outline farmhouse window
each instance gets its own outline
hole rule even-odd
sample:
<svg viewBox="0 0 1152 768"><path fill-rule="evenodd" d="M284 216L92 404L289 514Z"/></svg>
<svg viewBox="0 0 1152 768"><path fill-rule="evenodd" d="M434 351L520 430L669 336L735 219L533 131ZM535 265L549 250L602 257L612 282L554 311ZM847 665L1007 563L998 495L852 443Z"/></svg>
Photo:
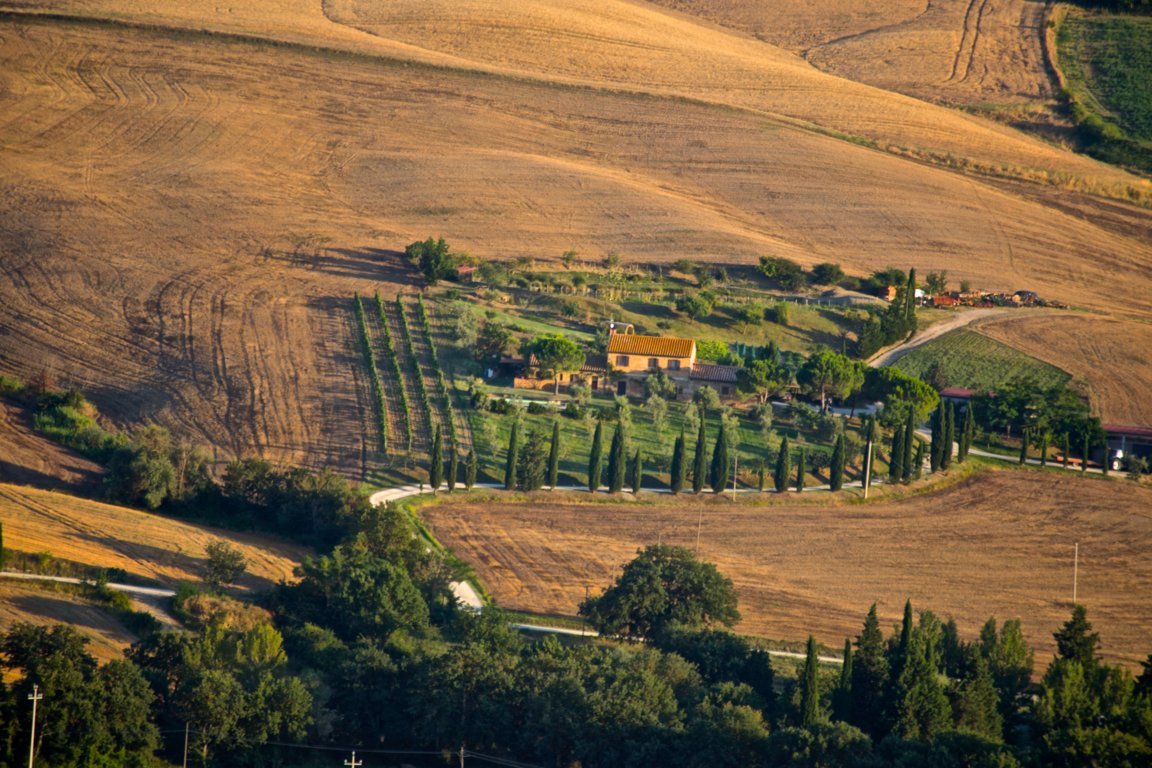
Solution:
<svg viewBox="0 0 1152 768"><path fill-rule="evenodd" d="M629 365L629 357L624 355L618 355L616 359L616 363L618 366L625 367Z"/></svg>
<svg viewBox="0 0 1152 768"><path fill-rule="evenodd" d="M659 369L660 367L659 362L659 358L652 357L648 359L648 367L651 369Z"/></svg>
<svg viewBox="0 0 1152 768"><path fill-rule="evenodd" d="M672 359L674 360L669 360L667 366L668 370L676 371L680 370L681 365L679 360Z"/></svg>
<svg viewBox="0 0 1152 768"><path fill-rule="evenodd" d="M726 386L722 386L721 390L721 394L726 396L730 394L730 387Z"/></svg>

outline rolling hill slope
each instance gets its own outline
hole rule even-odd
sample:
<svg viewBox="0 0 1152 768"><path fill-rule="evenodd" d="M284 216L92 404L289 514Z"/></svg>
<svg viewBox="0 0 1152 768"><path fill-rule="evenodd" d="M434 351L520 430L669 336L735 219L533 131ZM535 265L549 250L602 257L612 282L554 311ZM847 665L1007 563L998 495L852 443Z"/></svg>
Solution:
<svg viewBox="0 0 1152 768"><path fill-rule="evenodd" d="M1097 310L1115 311L1115 284L1131 285L1124 313L1152 317L1152 211L1062 189L1141 187L1131 176L983 120L825 74L780 48L641 3L381 3L262 0L234 8L173 0L146 4L120 0L73 0L52 10L117 18L107 22L10 15L0 18L0 368L31 378L45 366L75 382L121 427L153 419L231 456L258 454L288 462L359 469L365 390L349 325L351 292L393 294L414 280L395 249L433 233L484 258L555 257L573 247L589 258L615 250L629 261L708 260L746 264L769 252L806 262L835 261L858 273L893 264L943 270L987 288L1022 289ZM1039 185L960 174L947 165L990 167L1049 180ZM843 139L839 131L910 149L907 157ZM301 234L324 244L317 254L283 257ZM7 3L11 9L44 10L39 3Z"/></svg>
<svg viewBox="0 0 1152 768"><path fill-rule="evenodd" d="M266 537L216 530L127 508L88 500L60 493L10 485L0 485L0 520L4 525L5 548L32 553L47 552L56 557L98 567L123 569L128 574L173 585L182 580L198 581L202 579L206 561L205 546L216 541L226 541L241 550L248 562L246 573L239 585L246 589L266 589L281 580L291 580L293 569L306 554L306 549Z"/></svg>

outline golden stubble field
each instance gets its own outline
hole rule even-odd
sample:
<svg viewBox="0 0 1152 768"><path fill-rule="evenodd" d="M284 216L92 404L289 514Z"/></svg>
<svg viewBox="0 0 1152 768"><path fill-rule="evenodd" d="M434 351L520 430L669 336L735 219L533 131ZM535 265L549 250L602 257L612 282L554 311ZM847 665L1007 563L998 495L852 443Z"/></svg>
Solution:
<svg viewBox="0 0 1152 768"><path fill-rule="evenodd" d="M659 4L741 31L801 55L818 68L857 81L923 98L963 104L1022 104L1046 99L1054 95L1045 68L1042 43L1045 3L1039 0L936 0L889 0L883 3L848 0L654 0Z"/></svg>
<svg viewBox="0 0 1152 768"><path fill-rule="evenodd" d="M247 559L247 572L238 585L246 590L266 589L282 580L292 580L294 568L308 552L302 547L266 537L211 529L148 513L44 490L0 484L0 520L4 525L4 544L6 548L32 553L47 552L56 557L94 566L122 569L132 575L154 579L171 586L182 580L201 581L206 563L205 547L212 542L225 541L240 549Z"/></svg>
<svg viewBox="0 0 1152 768"><path fill-rule="evenodd" d="M793 54L739 33L640 3L377 3L264 0L233 8L177 1L74 0L51 10L173 27L174 31L8 15L0 26L0 369L31 378L47 367L62 383L79 385L120 428L154 420L229 457L247 455L355 472L361 468L366 400L347 299L353 291L394 293L413 284L395 249L433 233L484 258L554 257L573 247L589 259L615 250L627 261L656 262L684 257L747 264L766 252L805 262L836 261L858 273L892 264L942 270L986 288L1021 289L1104 311L1116 310L1114 284L1130 285L1123 312L1152 316L1152 212L1052 187L980 179L834 138L831 129L992 164L1033 168L1096 185L1133 184L1131 176L982 120L821 73ZM286 251L293 235L315 235L323 245L318 259L264 258L267 247ZM201 34L202 29L250 36L244 39ZM6 7L38 11L40 3L8 3ZM268 45L256 37L316 46Z"/></svg>
<svg viewBox="0 0 1152 768"><path fill-rule="evenodd" d="M123 657L123 650L138 639L103 609L75 596L46 589L35 584L3 580L0 584L0 632L5 631L18 621L47 626L63 623L73 627L88 639L86 650L102 663Z"/></svg>
<svg viewBox="0 0 1152 768"><path fill-rule="evenodd" d="M1005 470L986 472L946 489L901 500L881 500L865 505L810 499L752 506L709 497L703 501L650 496L644 503L580 503L580 493L553 498L545 492L523 502L471 504L462 496L421 510L438 538L468 563L498 602L506 608L572 615L588 589L594 594L608 586L637 549L656 542L694 547L700 520L700 554L735 582L744 619L737 629L748 634L800 642L810 633L832 648L858 633L868 606L875 601L885 628L898 623L905 600L956 620L963 636L973 638L987 617L1020 618L1041 671L1055 650L1051 635L1071 613L1074 544L1080 543L1079 595L1103 641L1102 654L1132 667L1152 651L1152 609L1146 601L1152 587L1152 489L1127 482Z"/></svg>

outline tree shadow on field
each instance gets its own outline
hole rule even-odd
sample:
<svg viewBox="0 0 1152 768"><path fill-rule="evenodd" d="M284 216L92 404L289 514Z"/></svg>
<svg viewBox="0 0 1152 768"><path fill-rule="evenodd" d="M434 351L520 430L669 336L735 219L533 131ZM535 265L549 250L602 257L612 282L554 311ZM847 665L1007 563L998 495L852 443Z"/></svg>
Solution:
<svg viewBox="0 0 1152 768"><path fill-rule="evenodd" d="M56 623L65 622L71 626L84 627L104 634L110 630L109 623L118 624L108 615L103 623L98 620L99 612L90 613L79 609L94 607L87 603L81 603L45 595L29 595L10 596L6 602L22 613L51 620Z"/></svg>
<svg viewBox="0 0 1152 768"><path fill-rule="evenodd" d="M315 259L311 261L317 271L340 276L384 282L404 287L422 287L423 282L419 275L407 261L402 251L366 247L364 248L327 248Z"/></svg>
<svg viewBox="0 0 1152 768"><path fill-rule="evenodd" d="M77 537L117 552L132 560L150 564L158 568L177 570L185 574L187 579L192 580L201 579L206 571L208 561L206 557L198 557L190 555L180 550L180 542L172 542L174 549L133 542L87 533L80 533ZM265 591L272 588L275 583L269 579L245 573L236 586L242 589L257 591ZM149 577L148 573L140 573L135 575Z"/></svg>
<svg viewBox="0 0 1152 768"><path fill-rule="evenodd" d="M8 460L0 459L0 482L46 490L61 491L83 495L94 493L99 487L99 474L80 466L63 465L59 469L77 475L78 481L70 482L57 475L52 475L31 467Z"/></svg>

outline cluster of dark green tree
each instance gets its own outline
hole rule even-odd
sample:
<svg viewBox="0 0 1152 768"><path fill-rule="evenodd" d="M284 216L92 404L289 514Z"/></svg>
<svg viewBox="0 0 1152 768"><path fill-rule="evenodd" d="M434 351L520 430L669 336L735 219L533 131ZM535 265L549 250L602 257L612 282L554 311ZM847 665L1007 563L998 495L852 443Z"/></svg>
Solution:
<svg viewBox="0 0 1152 768"><path fill-rule="evenodd" d="M910 604L897 634L884 639L874 607L840 671L819 668L812 640L804 670L795 682L777 679L766 653L726 629L740 618L732 581L682 548L657 546L641 551L612 586L580 608L596 628L624 639L571 644L524 638L495 610L459 612L446 586L454 567L422 540L407 513L386 507L363 517L356 531L327 554L305 562L297 584L279 586L268 602L272 623L258 610L210 613L187 633L156 633L135 644L126 659L97 668L73 629L18 626L9 631L0 649L15 681L0 691L0 761L14 765L28 753L28 692L40 686L37 764L55 766L151 766L159 744L161 758L179 763L187 726L193 766L325 765L331 753L287 747L292 744L480 753L535 764L594 768L676 763L689 766L886 766L1139 765L1152 756L1152 657L1139 680L1097 659L1098 640L1081 607L1056 635L1059 654L1040 685L1030 684L1032 659L1017 622L987 623L976 642L961 642L956 626L925 612L914 622Z"/></svg>
<svg viewBox="0 0 1152 768"><path fill-rule="evenodd" d="M1049 447L1059 447L1066 458L1076 454L1085 459L1105 443L1105 435L1098 417L1092 416L1086 402L1078 393L1064 385L1044 387L1029 379L1014 379L995 392L979 393L972 398L972 406L977 423L989 432L1001 432L1006 436L1019 435L1022 440L1022 456L1032 447L1041 449L1041 455L1047 457Z"/></svg>
<svg viewBox="0 0 1152 768"><path fill-rule="evenodd" d="M468 254L453 252L442 237L437 239L430 237L423 241L416 241L405 246L405 255L409 262L423 274L428 285L434 285L442 280L456 278L458 268L469 259Z"/></svg>
<svg viewBox="0 0 1152 768"><path fill-rule="evenodd" d="M896 294L888 308L882 312L870 312L858 335L856 354L861 358L869 357L883 347L901 341L915 331L917 326L915 292L917 287L915 269L910 269L905 282L897 285Z"/></svg>

